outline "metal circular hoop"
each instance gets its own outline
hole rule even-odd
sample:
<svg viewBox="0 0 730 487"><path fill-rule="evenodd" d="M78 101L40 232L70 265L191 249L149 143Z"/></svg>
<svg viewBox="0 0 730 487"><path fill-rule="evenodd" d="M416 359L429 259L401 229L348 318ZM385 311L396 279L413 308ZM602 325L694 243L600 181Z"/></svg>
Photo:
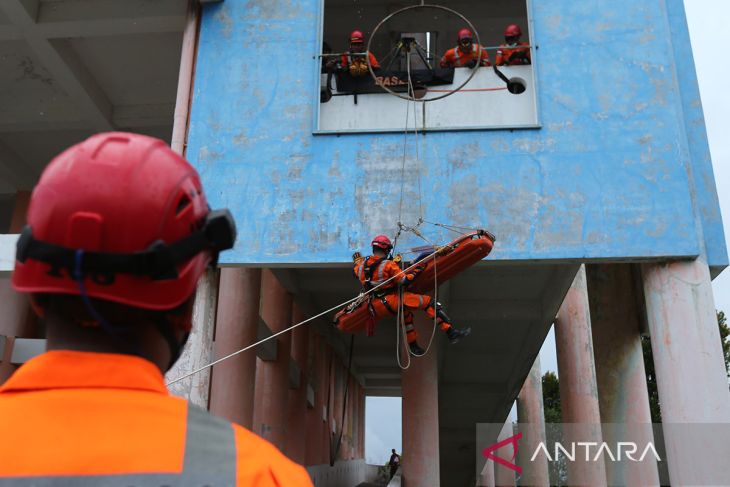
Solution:
<svg viewBox="0 0 730 487"><path fill-rule="evenodd" d="M457 88L447 93L433 98L423 99L419 99L412 96L404 96L379 83L378 82L370 61L370 46L375 35L382 26L388 21L394 17L406 11L417 9L431 8L448 12L455 15L465 22L474 34L476 39L477 46L479 46L479 52L481 52L481 45L478 33L476 29L470 21L462 14L450 8L441 5L433 4L422 4L414 5L402 8L390 14L380 21L370 35L366 49L366 60L369 72L375 84L383 89L390 94L409 101L424 102L436 101L447 97L458 92L468 84L481 66L481 59L478 60L476 66L472 71L468 78Z"/></svg>

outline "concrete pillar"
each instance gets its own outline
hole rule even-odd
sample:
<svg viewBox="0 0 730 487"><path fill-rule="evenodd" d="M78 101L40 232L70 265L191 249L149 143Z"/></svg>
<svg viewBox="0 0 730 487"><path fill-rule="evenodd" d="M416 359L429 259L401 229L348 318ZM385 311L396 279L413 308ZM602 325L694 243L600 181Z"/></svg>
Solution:
<svg viewBox="0 0 730 487"><path fill-rule="evenodd" d="M309 328L306 324L294 329L292 333L291 356L299 368L299 386L289 390L288 409L288 430L285 454L295 462L302 464L306 461L306 422L305 417L307 409L307 387L308 375L307 370L309 338ZM305 317L298 306L294 303L292 313L292 325L303 321Z"/></svg>
<svg viewBox="0 0 730 487"><path fill-rule="evenodd" d="M261 270L257 268L221 268L215 336L215 359L219 358L241 349L255 342L258 336ZM210 408L211 412L250 429L252 425L254 404L256 360L256 351L252 349L231 358L215 366L212 372L210 400Z"/></svg>
<svg viewBox="0 0 730 487"><path fill-rule="evenodd" d="M289 387L289 365L291 345L291 333L285 333L277 337L277 358L273 361L257 361L256 378L256 393L257 399L254 410L253 430L284 452L286 446L288 397ZM284 288L270 270L266 269L262 271L261 302L261 314L264 321L274 334L290 326L292 317L292 297Z"/></svg>
<svg viewBox="0 0 730 487"><path fill-rule="evenodd" d="M423 487L439 487L440 481L438 401L438 346L433 346L425 356L418 358L412 357L410 368L402 372L402 397L403 477L405 485ZM423 313L417 313L415 319L416 326L421 336L428 336L427 331L432 323Z"/></svg>
<svg viewBox="0 0 730 487"><path fill-rule="evenodd" d="M495 487L516 487L516 477L514 471L502 465L495 465L494 467ZM514 463L515 459L515 452L512 444L508 444L495 452L499 457L509 462ZM503 441L513 436L514 434L511 420L508 418L503 427L498 437L498 441Z"/></svg>
<svg viewBox="0 0 730 487"><path fill-rule="evenodd" d="M213 339L216 315L219 274L218 270L206 270L198 285L194 299L193 316L193 329L180 357L173 367L166 373L165 378L168 382L184 376L212 362L213 352ZM171 384L168 388L172 394L185 398L197 406L206 409L209 405L210 379L211 368L207 368L191 376Z"/></svg>
<svg viewBox="0 0 730 487"><path fill-rule="evenodd" d="M724 364L708 266L700 259L689 261L644 265L642 269L645 300L662 415L664 437L671 485L713 485L726 484L730 476L729 468L730 446L726 427L718 427L723 423L730 423L730 396ZM689 423L712 423L704 426Z"/></svg>
<svg viewBox="0 0 730 487"><path fill-rule="evenodd" d="M326 404L327 382L327 366L328 362L326 345L323 340L318 334L314 334L312 345L313 367L311 372L310 381L314 390L314 407L307 410L306 415L307 424L305 461L305 465L317 465L326 463L327 459L324 453L324 432L326 425L323 415Z"/></svg>
<svg viewBox="0 0 730 487"><path fill-rule="evenodd" d="M574 441L602 442L601 427L591 330L591 324L586 284L585 266L581 266L558 312L555 322L555 335L560 387L562 418L563 423L581 423L581 436ZM568 463L568 480L571 485L597 487L606 486L605 465L601 462L590 462L580 461L585 457L576 456L576 461ZM563 431L565 439L571 442L572 430Z"/></svg>
<svg viewBox="0 0 730 487"><path fill-rule="evenodd" d="M490 459L485 462L485 465L481 473L478 485L481 487L495 487L494 461Z"/></svg>
<svg viewBox="0 0 730 487"><path fill-rule="evenodd" d="M16 337L29 338L35 337L37 333L37 321L30 308L27 295L14 292L11 286L11 276L0 276L0 303L2 303L2 313L0 313L0 335L7 337L4 349L0 349L0 384L4 383L18 367L11 364L10 359ZM26 223L26 215L31 195L31 191L18 191L15 197L14 206L10 224L9 233L19 233Z"/></svg>
<svg viewBox="0 0 730 487"><path fill-rule="evenodd" d="M637 305L631 266L627 264L586 265L587 285L589 295L593 342L601 420L605 424L612 424L603 431L603 440L614 446L620 441L633 441L640 445L654 440L651 425L651 417L640 333L640 311ZM629 487L659 486L658 464L653 456L648 456L641 462L615 462L605 459L608 485L621 485Z"/></svg>
<svg viewBox="0 0 730 487"><path fill-rule="evenodd" d="M518 396L517 403L517 412L520 430L523 434L520 447L520 459L519 464L523 469L520 485L535 487L546 487L550 486L547 459L542 455L537 457L534 461L530 461L530 455L537 449L539 444L546 441L541 374L540 359L538 354Z"/></svg>

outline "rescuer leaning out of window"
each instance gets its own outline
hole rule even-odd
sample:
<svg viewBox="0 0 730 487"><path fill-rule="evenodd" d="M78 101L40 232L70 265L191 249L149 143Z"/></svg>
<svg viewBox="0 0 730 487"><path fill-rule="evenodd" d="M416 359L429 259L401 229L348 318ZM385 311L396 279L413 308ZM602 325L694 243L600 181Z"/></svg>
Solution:
<svg viewBox="0 0 730 487"><path fill-rule="evenodd" d="M167 392L162 374L175 363L191 330L193 296L198 282L206 267L216 264L218 252L232 248L237 230L228 210L210 211L196 170L159 139L128 133L98 134L58 155L45 170L32 194L26 226L18 240L13 286L18 292L29 293L33 308L46 323L48 351L24 364L0 389L0 485L173 485L312 486L306 471L288 460L273 446L242 427L212 416Z"/></svg>
<svg viewBox="0 0 730 487"><path fill-rule="evenodd" d="M349 35L349 50L342 55L337 66L337 70L348 72L354 77L360 77L368 74L368 66L364 54L366 49L363 32L355 30ZM368 58L373 69L377 69L381 67L373 53L368 53Z"/></svg>
<svg viewBox="0 0 730 487"><path fill-rule="evenodd" d="M473 40L473 33L467 28L463 28L458 32L457 39L458 45L454 48L448 50L441 59L440 64L441 68L458 67L464 67L473 68L477 66L477 61L482 66L490 66L487 50L482 46L475 44Z"/></svg>
<svg viewBox="0 0 730 487"><path fill-rule="evenodd" d="M504 34L505 38L505 43L500 45L500 48L497 50L495 64L498 66L527 65L531 64L530 48L522 46L529 46L529 44L524 42L520 42L520 38L522 34L520 27L515 24L511 24L506 27Z"/></svg>
<svg viewBox="0 0 730 487"><path fill-rule="evenodd" d="M371 243L373 255L366 258L357 257L353 271L355 275L361 283L364 291L368 291L390 279L395 278L373 291L370 304L377 320L385 316L396 315L400 302L398 288L410 285L425 268L425 265L417 267L407 273L402 273L398 264L388 258L393 247L389 238L384 235L377 235ZM470 335L471 328L457 329L450 324L450 319L442 308L441 304L436 302L434 306L431 296L413 293L406 290L403 294L403 316L406 332L406 337L411 353L418 356L425 353L417 342L418 335L413 322L414 317L412 310L421 309L432 319L436 318L441 330L445 332L449 340L453 344L457 343L461 338Z"/></svg>

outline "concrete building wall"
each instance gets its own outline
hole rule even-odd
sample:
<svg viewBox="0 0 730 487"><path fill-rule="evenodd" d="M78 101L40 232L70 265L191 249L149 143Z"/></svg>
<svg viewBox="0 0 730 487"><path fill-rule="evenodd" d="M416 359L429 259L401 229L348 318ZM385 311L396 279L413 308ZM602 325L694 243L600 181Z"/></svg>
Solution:
<svg viewBox="0 0 730 487"><path fill-rule="evenodd" d="M483 225L495 231L500 239L492 255L496 260L694 256L706 251L711 267L726 266L727 258L709 161L691 57L686 55L686 28L680 0L623 0L607 3L531 0L532 40L539 48L535 60L540 129L428 133L420 142L421 163L410 157L406 160L405 200L412 203L418 198L417 173L422 173L424 211L428 219L460 225ZM404 133L312 136L318 99L321 2L314 0L275 2L231 0L204 8L188 155L201 172L213 205L233 208L241 233L257 238L240 240L235 250L222 257L228 263L346 263L352 250L364 247L373 233L394 233L397 219ZM281 63L272 56L272 38L260 26L269 25L293 47ZM391 110L382 111L385 118L404 114L405 102L393 97ZM416 205L407 203L403 219L409 223L418 217Z"/></svg>

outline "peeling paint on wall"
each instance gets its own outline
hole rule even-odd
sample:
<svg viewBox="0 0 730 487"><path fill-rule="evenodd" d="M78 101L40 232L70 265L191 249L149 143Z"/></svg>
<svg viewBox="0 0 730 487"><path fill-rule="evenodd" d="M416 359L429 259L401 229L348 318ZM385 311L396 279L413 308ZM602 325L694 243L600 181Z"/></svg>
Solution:
<svg viewBox="0 0 730 487"><path fill-rule="evenodd" d="M727 262L717 204L714 187L697 92L682 95L676 82L696 84L694 73L674 65L676 44L687 33L675 11L668 21L662 0L650 0L579 4L567 0L533 1L533 39L540 48L535 57L542 129L428 133L418 137L420 159L415 159L415 137L408 136L405 162L403 133L312 136L312 124L318 99L319 0L262 1L230 0L204 7L188 154L203 176L212 204L233 209L242 237L233 252L224 255L225 263L347 263L353 250L366 250L373 233L395 234L399 212L404 223L413 225L421 215L421 198L425 219L462 226L484 226L498 235L494 259L567 259L678 256L698 255L707 246L711 264ZM289 50L285 62L273 60L271 28L286 34ZM450 238L444 230L428 227L432 239ZM404 239L403 246L422 244L416 238ZM402 101L393 98L393 108L402 114ZM402 209L400 201L402 170L405 174Z"/></svg>

